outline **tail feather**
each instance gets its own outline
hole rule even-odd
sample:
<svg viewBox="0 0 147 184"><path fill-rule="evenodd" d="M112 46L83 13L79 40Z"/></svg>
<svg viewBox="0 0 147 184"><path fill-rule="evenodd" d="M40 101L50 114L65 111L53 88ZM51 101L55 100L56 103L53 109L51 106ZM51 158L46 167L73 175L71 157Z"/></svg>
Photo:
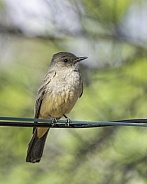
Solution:
<svg viewBox="0 0 147 184"><path fill-rule="evenodd" d="M40 161L43 153L45 143L47 136L49 130L40 138L37 137L37 131L35 131L31 140L28 146L27 154L26 158L26 162L28 162L35 163Z"/></svg>

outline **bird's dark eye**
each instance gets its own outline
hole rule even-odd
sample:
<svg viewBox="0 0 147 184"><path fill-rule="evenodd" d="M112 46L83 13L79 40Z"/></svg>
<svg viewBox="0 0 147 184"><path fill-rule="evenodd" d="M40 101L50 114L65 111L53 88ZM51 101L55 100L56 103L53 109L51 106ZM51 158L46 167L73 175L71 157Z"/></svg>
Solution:
<svg viewBox="0 0 147 184"><path fill-rule="evenodd" d="M68 59L64 59L64 62L68 62Z"/></svg>

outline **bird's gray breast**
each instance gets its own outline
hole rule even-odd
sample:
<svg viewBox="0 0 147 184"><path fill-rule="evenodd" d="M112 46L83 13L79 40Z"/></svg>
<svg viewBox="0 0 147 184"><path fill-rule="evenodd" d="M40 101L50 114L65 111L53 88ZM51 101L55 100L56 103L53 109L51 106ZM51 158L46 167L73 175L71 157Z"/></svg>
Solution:
<svg viewBox="0 0 147 184"><path fill-rule="evenodd" d="M80 73L78 71L70 70L66 70L64 71L65 70L56 72L56 76L52 79L48 86L48 91L56 93L61 94L61 95L66 92L69 93L74 93L76 97L77 95L78 97L80 96L81 88L82 83Z"/></svg>

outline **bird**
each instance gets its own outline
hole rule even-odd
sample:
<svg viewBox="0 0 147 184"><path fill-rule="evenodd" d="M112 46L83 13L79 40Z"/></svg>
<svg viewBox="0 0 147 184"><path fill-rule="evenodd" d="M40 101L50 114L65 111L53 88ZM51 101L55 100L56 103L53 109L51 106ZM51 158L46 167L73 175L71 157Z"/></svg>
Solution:
<svg viewBox="0 0 147 184"><path fill-rule="evenodd" d="M83 92L83 84L79 70L79 62L83 60L87 59L87 57L76 57L73 53L67 52L59 52L54 54L49 65L48 71L44 77L40 87L37 94L34 110L34 114L35 118L52 119L56 123L60 118L65 117L70 124L71 120L65 115L70 112L76 103L78 99L82 96ZM26 160L26 162L37 163L41 160L47 136L49 131L49 127L34 127L33 130L33 135L28 145Z"/></svg>

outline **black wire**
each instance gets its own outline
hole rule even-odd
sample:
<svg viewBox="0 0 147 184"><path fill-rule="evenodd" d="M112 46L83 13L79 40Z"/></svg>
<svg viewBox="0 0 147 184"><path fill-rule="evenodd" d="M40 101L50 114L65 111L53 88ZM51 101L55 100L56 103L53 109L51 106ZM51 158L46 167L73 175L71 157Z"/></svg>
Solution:
<svg viewBox="0 0 147 184"><path fill-rule="evenodd" d="M128 123L126 122L135 123L147 123L147 119L130 119L126 120L116 120L112 122L125 122Z"/></svg>
<svg viewBox="0 0 147 184"><path fill-rule="evenodd" d="M19 127L44 127L59 128L84 128L95 127L110 126L112 125L97 124L99 125L95 124L81 124L71 123L70 125L66 125L66 123L58 123L54 124L48 123L38 123L22 122L4 122L0 121L0 126L4 126Z"/></svg>
<svg viewBox="0 0 147 184"><path fill-rule="evenodd" d="M88 128L97 127L114 126L134 126L147 127L147 119L134 119L122 120L108 121L104 122L88 121L72 121L68 127L65 120L59 120L57 123L53 124L51 119L41 119L31 118L7 117L0 117L0 126L4 126L19 127L44 127L61 128ZM42 122L40 123L33 123L35 122Z"/></svg>

